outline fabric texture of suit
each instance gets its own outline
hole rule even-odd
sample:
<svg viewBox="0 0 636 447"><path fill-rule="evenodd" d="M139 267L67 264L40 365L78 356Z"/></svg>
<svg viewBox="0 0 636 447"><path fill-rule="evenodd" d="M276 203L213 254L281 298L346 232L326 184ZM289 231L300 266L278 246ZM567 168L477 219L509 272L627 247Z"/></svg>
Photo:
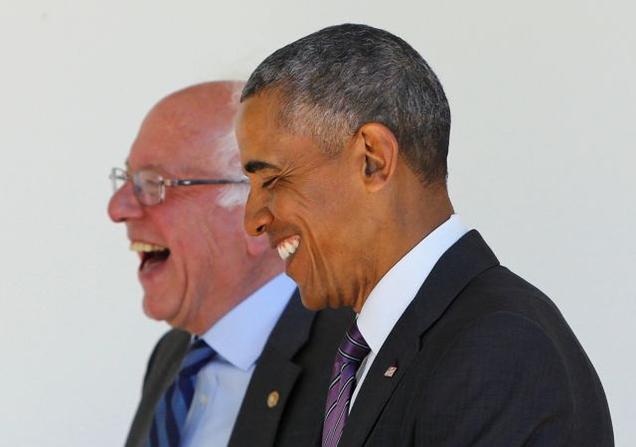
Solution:
<svg viewBox="0 0 636 447"><path fill-rule="evenodd" d="M228 445L232 447L297 446L310 445L320 434L331 365L342 336L353 320L353 313L349 310L310 312L302 306L298 291L296 291L275 326L256 365L236 420ZM174 329L163 336L156 346L150 358L143 385L142 396L126 442L126 447L138 447L145 446L155 407L163 393L173 380L190 343L190 333ZM279 393L279 400L271 409L268 405L268 397L273 390Z"/></svg>
<svg viewBox="0 0 636 447"><path fill-rule="evenodd" d="M442 256L380 349L360 389L347 421L339 446L514 447L518 446L539 447L605 447L614 445L609 409L599 378L582 348L558 310L547 296L502 266L478 233L474 229L465 235ZM385 373L390 366L398 367L392 377L386 377Z"/></svg>

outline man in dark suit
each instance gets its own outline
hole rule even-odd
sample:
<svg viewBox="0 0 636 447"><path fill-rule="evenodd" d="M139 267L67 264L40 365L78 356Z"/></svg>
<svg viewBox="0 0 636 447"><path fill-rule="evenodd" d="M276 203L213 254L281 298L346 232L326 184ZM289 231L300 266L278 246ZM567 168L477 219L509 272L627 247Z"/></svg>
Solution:
<svg viewBox="0 0 636 447"><path fill-rule="evenodd" d="M538 290L502 266L476 230L469 230L454 211L446 187L450 113L442 85L422 57L402 39L380 29L350 24L327 28L277 50L259 65L244 87L237 129L242 164L252 183L244 222L251 235L267 233L286 261L286 271L298 283L303 303L310 309L352 307L359 316L346 334L335 357L320 441L323 446L422 446L449 447L472 446L613 446L611 421L602 386L588 358L554 304Z"/></svg>
<svg viewBox="0 0 636 447"><path fill-rule="evenodd" d="M124 170L113 169L114 194L107 209L113 221L125 223L132 250L138 252L140 260L138 276L144 291L143 309L150 318L167 321L173 328L157 344L149 362L140 403L127 439L126 446L284 446L305 445L319 434L330 365L342 332L353 321L351 312L310 312L302 306L294 284L283 272L283 265L265 237L248 237L242 223L248 187L240 169L233 124L242 82L214 82L194 86L175 93L160 101L147 116L133 145Z"/></svg>

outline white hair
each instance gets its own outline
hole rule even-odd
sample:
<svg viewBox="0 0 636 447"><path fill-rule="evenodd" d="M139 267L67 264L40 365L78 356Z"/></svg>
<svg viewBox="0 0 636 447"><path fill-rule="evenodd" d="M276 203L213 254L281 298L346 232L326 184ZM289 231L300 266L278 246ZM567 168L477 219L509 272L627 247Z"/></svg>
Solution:
<svg viewBox="0 0 636 447"><path fill-rule="evenodd" d="M243 177L237 143L233 128L224 135L217 138L217 146L215 154L217 165L220 167L224 177L232 179L239 179ZM217 200L218 205L225 208L232 208L238 206L243 206L246 202L249 190L249 185L245 184L232 184L223 186Z"/></svg>

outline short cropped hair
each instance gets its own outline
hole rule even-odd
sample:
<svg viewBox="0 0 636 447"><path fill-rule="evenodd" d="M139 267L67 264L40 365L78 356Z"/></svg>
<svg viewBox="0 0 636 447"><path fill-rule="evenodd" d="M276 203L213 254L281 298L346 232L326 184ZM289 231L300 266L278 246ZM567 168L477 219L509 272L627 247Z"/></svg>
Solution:
<svg viewBox="0 0 636 447"><path fill-rule="evenodd" d="M290 130L315 137L325 153L336 155L342 148L346 138L351 136L365 123L375 122L383 124L394 133L406 162L423 183L445 182L447 175L447 158L450 129L450 110L441 83L423 58L404 40L384 30L357 24L344 24L323 29L300 39L274 52L263 61L251 75L242 92L241 102L268 89L277 90L281 99L281 122Z"/></svg>

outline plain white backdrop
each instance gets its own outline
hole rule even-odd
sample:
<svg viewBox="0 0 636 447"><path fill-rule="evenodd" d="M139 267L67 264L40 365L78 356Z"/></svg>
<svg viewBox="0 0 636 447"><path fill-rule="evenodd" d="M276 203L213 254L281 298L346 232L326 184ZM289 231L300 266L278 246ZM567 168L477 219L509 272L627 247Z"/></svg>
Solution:
<svg viewBox="0 0 636 447"><path fill-rule="evenodd" d="M609 398L617 446L636 446L635 407L636 393L635 276L636 110L636 32L633 25L636 9L632 1L539 0L522 2L500 0L470 1L313 1L129 1L0 0L0 250L0 446L122 446L138 398L145 364L153 344L167 326L146 319L141 312L141 292L136 280L137 257L128 251L124 228L108 221L105 208L111 192L107 177L110 167L122 165L143 115L161 96L192 83L216 79L245 78L262 59L280 46L325 26L346 22L363 22L399 34L420 51L440 77L449 98L453 119L450 153L450 188L455 207L468 223L481 231L503 263L548 293L564 313L596 367Z"/></svg>

